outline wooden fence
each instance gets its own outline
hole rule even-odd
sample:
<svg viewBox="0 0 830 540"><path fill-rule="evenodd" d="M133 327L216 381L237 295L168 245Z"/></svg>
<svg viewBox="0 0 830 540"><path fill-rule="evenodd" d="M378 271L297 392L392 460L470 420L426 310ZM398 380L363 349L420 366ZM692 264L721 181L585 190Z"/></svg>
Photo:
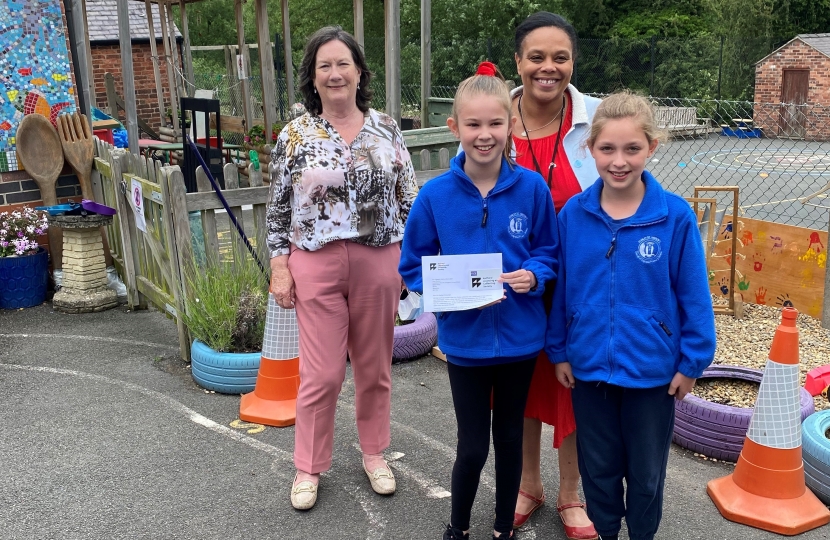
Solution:
<svg viewBox="0 0 830 540"><path fill-rule="evenodd" d="M184 313L187 290L185 270L193 260L193 243L204 247L205 252L217 260L233 261L237 257L250 256L245 249L239 249L238 236L232 225L228 228L224 208L201 168L196 173L198 193L187 193L179 166L162 166L161 162L129 153L96 139L96 153L93 180L96 196L109 206L116 208L117 213L107 232L114 263L127 288L129 307L142 310L150 304L177 321L181 357L189 362L190 338L186 326L179 314ZM265 239L266 230L265 215L269 187L263 185L261 172L250 169L246 186L241 186L236 164L227 164L224 170L226 189L222 192L239 224L244 227L261 260L267 267L268 257ZM191 218L201 226L191 232ZM246 215L252 217L246 227L245 220Z"/></svg>

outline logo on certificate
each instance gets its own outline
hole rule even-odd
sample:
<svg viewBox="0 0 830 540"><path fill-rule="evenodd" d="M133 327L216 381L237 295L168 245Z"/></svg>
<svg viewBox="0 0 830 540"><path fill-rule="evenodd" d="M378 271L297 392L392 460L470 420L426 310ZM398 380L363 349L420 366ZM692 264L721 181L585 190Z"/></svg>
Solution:
<svg viewBox="0 0 830 540"><path fill-rule="evenodd" d="M498 282L501 274L501 269L485 269L481 270L470 270L468 287L470 291L481 291L503 289L502 284Z"/></svg>

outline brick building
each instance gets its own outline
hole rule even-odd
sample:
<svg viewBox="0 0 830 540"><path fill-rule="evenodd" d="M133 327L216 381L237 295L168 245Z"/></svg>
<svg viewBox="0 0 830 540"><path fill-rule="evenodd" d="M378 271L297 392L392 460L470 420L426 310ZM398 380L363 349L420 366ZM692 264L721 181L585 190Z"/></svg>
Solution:
<svg viewBox="0 0 830 540"><path fill-rule="evenodd" d="M116 0L86 0L87 16L94 74L95 95L93 101L99 109L106 110L107 104L105 73L111 73L115 81L116 92L123 98L123 85L117 17L117 7ZM137 115L148 123L152 129L157 129L161 123L154 74L145 4L141 2L129 2L130 33L132 38L133 74L136 95ZM162 33L157 4L151 4L158 55L163 58L164 48L161 39ZM168 73L166 66L162 61L160 65L161 83L165 93L164 99L165 107L170 108ZM176 60L177 69L181 70L180 56L182 36L174 24L176 40L175 52L171 51Z"/></svg>
<svg viewBox="0 0 830 540"><path fill-rule="evenodd" d="M830 140L830 119L827 114L830 109L830 33L820 34L801 34L756 63L754 126L762 129L765 136L774 137L803 138L809 140Z"/></svg>

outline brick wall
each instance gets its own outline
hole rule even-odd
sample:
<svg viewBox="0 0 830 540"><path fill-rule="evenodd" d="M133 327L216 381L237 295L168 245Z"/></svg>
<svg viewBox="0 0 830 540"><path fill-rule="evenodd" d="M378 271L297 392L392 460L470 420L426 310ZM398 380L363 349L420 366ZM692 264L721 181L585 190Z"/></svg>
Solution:
<svg viewBox="0 0 830 540"><path fill-rule="evenodd" d="M806 69L810 70L807 102L813 106L805 109L808 115L807 121L806 140L830 140L830 65L830 58L800 40L796 39L757 65L755 80L755 125L770 135L777 135L779 131L777 123L779 116L772 105L781 103L783 69Z"/></svg>
<svg viewBox="0 0 830 540"><path fill-rule="evenodd" d="M133 65L133 79L136 93L137 115L149 124L155 130L160 126L161 120L158 108L158 103L150 45L149 43L133 43L132 47ZM107 110L105 75L108 71L113 75L118 96L124 97L120 48L119 44L105 45L92 44L91 48L94 68L94 78L97 107L102 110ZM170 97L166 66L162 63L160 67L161 83L165 93L164 100L165 108L170 108ZM159 42L156 47L159 55L163 56L164 52L163 45ZM121 111L121 118L123 122L125 112ZM177 43L176 52L177 59L179 48Z"/></svg>

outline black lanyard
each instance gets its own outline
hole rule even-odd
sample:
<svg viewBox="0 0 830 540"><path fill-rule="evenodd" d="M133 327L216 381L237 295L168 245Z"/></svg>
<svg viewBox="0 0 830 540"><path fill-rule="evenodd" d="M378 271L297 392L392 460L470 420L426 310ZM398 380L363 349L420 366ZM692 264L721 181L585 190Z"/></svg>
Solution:
<svg viewBox="0 0 830 540"><path fill-rule="evenodd" d="M560 126L559 126L550 164L548 168L547 179L547 184L550 190L551 189L553 172L556 167L555 161L560 143L561 133L562 127L564 123L564 112L565 104L563 95L563 108L561 114ZM528 145L536 171L544 177L544 174L535 155L530 137L528 134L527 141ZM526 133L527 129L524 120L521 105L521 95L518 101L518 109L519 115Z"/></svg>

